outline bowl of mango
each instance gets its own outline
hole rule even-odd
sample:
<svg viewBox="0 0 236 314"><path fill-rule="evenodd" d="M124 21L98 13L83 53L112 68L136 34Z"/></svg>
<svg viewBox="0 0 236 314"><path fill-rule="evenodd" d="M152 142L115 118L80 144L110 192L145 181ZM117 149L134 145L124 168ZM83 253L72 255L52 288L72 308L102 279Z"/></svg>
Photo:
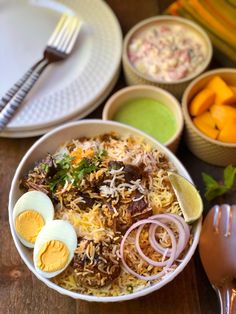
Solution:
<svg viewBox="0 0 236 314"><path fill-rule="evenodd" d="M236 69L223 68L206 72L193 81L187 88L184 93L182 99L182 108L185 121L185 140L190 151L199 158L211 164L225 166L229 164L236 165Z"/></svg>

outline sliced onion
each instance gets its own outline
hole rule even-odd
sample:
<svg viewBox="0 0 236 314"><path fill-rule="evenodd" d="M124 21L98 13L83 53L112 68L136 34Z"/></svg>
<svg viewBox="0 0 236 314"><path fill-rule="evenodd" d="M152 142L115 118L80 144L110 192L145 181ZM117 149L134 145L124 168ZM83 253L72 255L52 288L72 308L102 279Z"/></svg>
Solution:
<svg viewBox="0 0 236 314"><path fill-rule="evenodd" d="M185 247L188 242L190 235L190 231L188 226L185 222L183 218L177 215L167 213L169 214L161 214L155 215L146 219L141 220L132 225L126 232L121 242L120 250L120 254L123 265L126 271L130 273L136 277L143 280L154 280L163 276L168 268L171 267L174 262L178 257ZM124 245L127 238L130 233L137 228L138 228L135 239L135 247L141 258L153 266L163 267L163 270L157 274L149 276L144 276L137 273L128 266L124 258ZM154 250L163 255L164 258L169 257L168 259L162 262L158 262L151 259L143 253L139 243L140 234L145 224L150 224L149 233L149 240L150 244ZM171 248L167 249L163 248L157 241L155 235L155 231L158 226L160 226L166 230L171 240ZM179 238L177 243L174 233L166 224L169 221L174 222L178 230Z"/></svg>
<svg viewBox="0 0 236 314"><path fill-rule="evenodd" d="M177 227L179 236L175 258L176 260L180 254L183 250L186 245L186 237L185 230L181 222L173 216L168 214L160 214L158 215L152 216L151 219L159 219L164 222L164 223L169 221L175 223L176 227ZM158 226L152 225L150 226L149 235L149 241L154 250L158 251L159 253L164 254L167 248L163 248L156 240L155 235L155 231L157 227ZM170 257L172 249L168 249L168 251L166 252L166 256Z"/></svg>
<svg viewBox="0 0 236 314"><path fill-rule="evenodd" d="M186 240L185 247L188 242L190 237L190 230L189 226L181 216L175 214L169 213L167 214L169 215L180 221L180 222L182 225L184 229L186 237Z"/></svg>
<svg viewBox="0 0 236 314"><path fill-rule="evenodd" d="M154 227L154 232L158 225L165 229L169 235L171 239L172 245L171 253L167 256L170 257L170 258L165 261L161 262L158 262L151 259L144 254L140 246L139 241L140 235L142 230L144 226L140 226L137 231L136 236L135 242L135 246L140 256L147 262L151 265L153 266L157 266L164 267L162 266L170 267L173 263L175 259L177 249L176 240L173 231L168 227L162 223L158 221L154 220L159 223L157 224L151 224L150 228L153 227ZM159 251L154 247L152 248L156 251ZM164 252L159 252L162 254L164 254Z"/></svg>
<svg viewBox="0 0 236 314"><path fill-rule="evenodd" d="M121 258L124 268L130 273L136 277L143 280L154 280L162 276L165 272L167 267L163 268L163 270L157 274L150 276L144 276L137 273L130 268L127 264L124 258L124 244L130 232L137 228L139 226L147 224L147 223L150 224L160 225L160 222L150 219L146 219L139 221L134 224L128 229L121 242L120 251ZM176 245L176 240L175 243ZM174 248L174 243L173 246Z"/></svg>

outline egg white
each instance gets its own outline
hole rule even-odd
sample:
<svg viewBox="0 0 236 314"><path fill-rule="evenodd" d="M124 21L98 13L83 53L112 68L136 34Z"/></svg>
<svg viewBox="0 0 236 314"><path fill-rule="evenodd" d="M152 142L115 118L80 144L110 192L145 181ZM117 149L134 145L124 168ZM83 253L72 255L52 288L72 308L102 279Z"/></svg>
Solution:
<svg viewBox="0 0 236 314"><path fill-rule="evenodd" d="M47 223L40 231L35 243L33 255L34 265L37 272L41 275L46 278L51 278L57 275L62 272L66 269L73 258L75 250L77 246L77 236L74 228L68 221L62 220L54 220ZM58 240L64 243L67 247L69 251L69 257L67 262L65 266L61 269L57 271L53 272L45 272L39 269L37 265L38 257L40 250L45 243L51 240Z"/></svg>
<svg viewBox="0 0 236 314"><path fill-rule="evenodd" d="M13 216L14 228L15 226L15 221L17 216L21 213L28 210L33 210L40 214L43 218L45 224L49 221L53 220L54 216L54 207L52 202L50 198L44 193L40 191L29 191L22 195L17 201L14 207L13 212ZM34 244L24 239L20 236L15 228L16 233L19 239L26 247L33 248Z"/></svg>

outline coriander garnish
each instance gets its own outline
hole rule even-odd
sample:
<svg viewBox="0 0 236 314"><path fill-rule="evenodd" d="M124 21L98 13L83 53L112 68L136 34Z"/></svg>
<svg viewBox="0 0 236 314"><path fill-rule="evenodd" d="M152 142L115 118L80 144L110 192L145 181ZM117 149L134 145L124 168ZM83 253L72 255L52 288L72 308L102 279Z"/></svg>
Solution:
<svg viewBox="0 0 236 314"><path fill-rule="evenodd" d="M55 190L58 185L64 186L67 180L70 184L72 182L75 186L79 183L84 176L93 172L97 170L97 168L103 157L107 156L107 150L99 150L93 158L82 158L78 164L75 164L72 162L75 158L67 154L64 154L62 159L56 161L56 168L57 172L49 181L49 186L51 191Z"/></svg>

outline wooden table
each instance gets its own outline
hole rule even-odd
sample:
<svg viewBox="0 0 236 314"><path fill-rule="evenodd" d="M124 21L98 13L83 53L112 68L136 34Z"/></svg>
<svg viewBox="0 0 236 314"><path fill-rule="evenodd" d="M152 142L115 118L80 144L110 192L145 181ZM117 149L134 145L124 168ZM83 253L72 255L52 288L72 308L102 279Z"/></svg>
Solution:
<svg viewBox="0 0 236 314"><path fill-rule="evenodd" d="M200 262L197 252L182 273L172 282L158 291L137 300L114 304L99 304L76 301L68 297L63 296L50 289L42 283L29 271L20 258L14 245L10 232L8 221L8 195L12 178L19 162L29 147L35 142L38 138L15 139L8 139L0 138L0 244L0 313L22 314L27 313L33 314L42 313L55 313L62 314L66 313L101 314L127 313L164 314L215 314L220 312L217 298L207 279ZM121 24L124 35L137 22L148 17L159 14L170 1L156 0L109 0L108 2L115 12ZM186 167L203 196L204 190L201 175L202 171L208 172L218 178L222 176L222 169L207 164L194 157L188 150L182 141L177 155ZM95 111L87 118L101 118L103 104ZM114 90L121 88L124 84L122 74ZM206 211L210 205L205 203Z"/></svg>

